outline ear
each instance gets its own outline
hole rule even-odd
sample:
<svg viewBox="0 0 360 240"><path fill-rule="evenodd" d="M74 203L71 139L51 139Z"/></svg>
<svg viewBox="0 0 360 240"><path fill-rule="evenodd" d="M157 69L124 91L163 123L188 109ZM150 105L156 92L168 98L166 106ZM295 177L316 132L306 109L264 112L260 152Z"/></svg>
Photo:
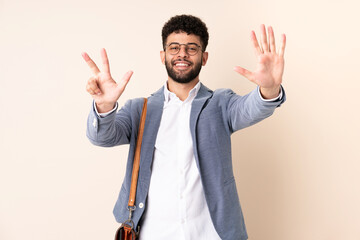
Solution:
<svg viewBox="0 0 360 240"><path fill-rule="evenodd" d="M205 66L208 59L208 52L203 52L202 57L202 66Z"/></svg>
<svg viewBox="0 0 360 240"><path fill-rule="evenodd" d="M160 51L160 55L161 61L165 66L165 54L166 56L165 51Z"/></svg>

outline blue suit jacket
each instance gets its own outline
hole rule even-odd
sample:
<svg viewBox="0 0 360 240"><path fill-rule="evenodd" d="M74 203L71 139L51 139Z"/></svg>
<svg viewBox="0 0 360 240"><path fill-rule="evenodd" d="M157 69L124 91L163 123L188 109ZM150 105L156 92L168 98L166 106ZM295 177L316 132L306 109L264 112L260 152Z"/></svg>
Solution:
<svg viewBox="0 0 360 240"><path fill-rule="evenodd" d="M209 209L211 218L215 228L220 237L225 240L247 239L247 234L238 196L232 167L231 144L231 133L256 123L270 116L278 106L285 101L285 94L284 89L282 99L272 102L266 102L261 99L256 89L245 96L239 96L229 89L221 89L213 91L202 85L192 104L190 119L190 126L193 142L194 155L204 189L205 196ZM117 222L123 222L127 220L129 214L127 208L131 178L132 168L139 122L144 98L136 98L128 101L118 112L114 112L104 118L99 118L93 108L88 117L87 134L88 138L93 144L105 147L110 147L123 144L130 144L125 177L113 212ZM141 150L140 167L136 197L136 209L133 214L133 220L136 227L146 207L146 200L150 181L154 147L163 109L164 100L163 87L149 97L147 115Z"/></svg>

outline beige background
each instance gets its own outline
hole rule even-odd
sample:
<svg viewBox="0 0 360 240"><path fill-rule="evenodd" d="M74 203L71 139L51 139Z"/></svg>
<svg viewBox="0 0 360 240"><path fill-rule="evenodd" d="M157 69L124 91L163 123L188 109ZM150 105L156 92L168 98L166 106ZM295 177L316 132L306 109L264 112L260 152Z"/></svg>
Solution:
<svg viewBox="0 0 360 240"><path fill-rule="evenodd" d="M249 36L252 29L257 32L261 23L273 26L278 40L281 33L286 33L288 41L285 53L286 65L283 84L289 100L271 118L233 135L233 159L237 185L250 240L360 240L360 209L359 96L360 19L358 15L359 5L356 1L311 0L293 1L284 0L218 1L117 1L69 0L57 1L35 0L2 0L0 4L0 189L0 240L39 240L112 239L118 225L111 214L123 177L128 147L102 148L92 146L85 136L86 122L92 99L85 91L85 84L91 73L81 56L81 51L86 51L100 64L100 47L107 49L114 78L119 80L125 72L131 69L135 73L119 102L121 106L127 99L151 94L163 84L167 75L159 57L161 46L161 27L174 14L189 13L201 17L208 26L210 34L208 65L203 69L200 79L210 88L230 88L241 94L246 94L256 86L233 71L235 64L254 70L255 58Z"/></svg>

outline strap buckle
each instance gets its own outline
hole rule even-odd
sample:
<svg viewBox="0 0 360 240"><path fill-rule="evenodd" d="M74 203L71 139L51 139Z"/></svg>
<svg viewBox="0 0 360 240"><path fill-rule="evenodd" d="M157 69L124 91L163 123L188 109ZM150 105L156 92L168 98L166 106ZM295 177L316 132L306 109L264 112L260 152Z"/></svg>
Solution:
<svg viewBox="0 0 360 240"><path fill-rule="evenodd" d="M123 224L129 223L127 224L132 227L130 228L133 229L134 229L134 225L135 225L133 221L132 220L132 213L136 208L136 206L127 206L127 208L129 212L129 216L128 220L126 220ZM141 231L140 230L140 226L138 226L138 230L137 232Z"/></svg>

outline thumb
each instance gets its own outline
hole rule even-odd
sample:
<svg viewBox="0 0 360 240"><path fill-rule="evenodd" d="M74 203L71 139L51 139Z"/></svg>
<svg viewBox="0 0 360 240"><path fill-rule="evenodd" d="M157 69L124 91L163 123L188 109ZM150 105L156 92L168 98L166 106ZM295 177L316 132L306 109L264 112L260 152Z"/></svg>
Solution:
<svg viewBox="0 0 360 240"><path fill-rule="evenodd" d="M117 87L118 91L122 93L123 92L131 77L133 73L133 71L129 71L126 73L125 74L121 80L118 84Z"/></svg>
<svg viewBox="0 0 360 240"><path fill-rule="evenodd" d="M239 66L235 66L234 68L234 72L235 71L243 76L249 80L253 82L254 82L254 80L253 73L250 71L249 71L246 69Z"/></svg>

